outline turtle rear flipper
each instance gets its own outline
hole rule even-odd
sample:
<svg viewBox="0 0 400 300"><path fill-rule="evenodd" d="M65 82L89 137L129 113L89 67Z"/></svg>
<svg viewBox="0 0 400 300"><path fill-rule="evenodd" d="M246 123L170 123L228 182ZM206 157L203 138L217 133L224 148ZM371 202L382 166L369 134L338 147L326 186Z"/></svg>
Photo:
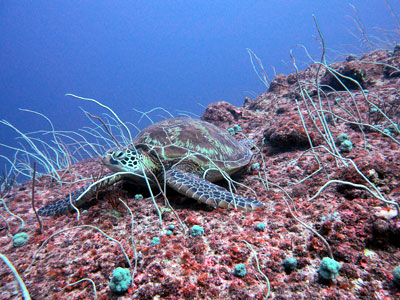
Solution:
<svg viewBox="0 0 400 300"><path fill-rule="evenodd" d="M223 188L210 182L196 176L192 174L183 172L177 169L172 169L166 172L166 180L169 187L182 194L188 197L198 200L198 201L214 207L229 208L234 208L236 203L236 207L245 210L250 211L262 206L262 203L254 199L242 197L238 195L234 194Z"/></svg>

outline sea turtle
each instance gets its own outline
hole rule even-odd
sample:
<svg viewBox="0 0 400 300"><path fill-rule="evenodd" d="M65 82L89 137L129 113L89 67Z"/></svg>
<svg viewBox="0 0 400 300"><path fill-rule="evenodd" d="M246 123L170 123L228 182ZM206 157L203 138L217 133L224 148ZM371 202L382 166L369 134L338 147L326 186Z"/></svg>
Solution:
<svg viewBox="0 0 400 300"><path fill-rule="evenodd" d="M212 183L222 179L249 164L253 153L244 143L238 141L225 131L208 122L192 118L172 118L155 123L142 130L127 147L110 150L103 158L103 162L111 171L116 172L114 176L109 176L97 184L77 190L62 200L51 203L41 208L38 213L43 216L51 216L60 215L73 210L71 202L78 207L93 198L97 191L123 179L131 180L137 184L147 184L154 186L157 180L163 187L163 183L181 194L212 206L225 208L234 207L249 210L262 206L257 200L240 196Z"/></svg>

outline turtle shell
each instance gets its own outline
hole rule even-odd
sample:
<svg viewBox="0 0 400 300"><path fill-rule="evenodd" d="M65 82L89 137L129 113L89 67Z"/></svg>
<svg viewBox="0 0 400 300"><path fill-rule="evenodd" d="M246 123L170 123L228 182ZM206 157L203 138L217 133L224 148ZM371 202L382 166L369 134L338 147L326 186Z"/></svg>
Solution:
<svg viewBox="0 0 400 300"><path fill-rule="evenodd" d="M136 147L144 146L156 151L163 163L170 161L184 163L188 163L193 162L205 171L219 168L229 174L233 173L250 162L253 154L251 150L231 136L227 131L221 129L210 123L198 119L186 118L174 118L161 121L153 124L144 129L134 138L133 143ZM216 175L209 173L207 180L213 180Z"/></svg>

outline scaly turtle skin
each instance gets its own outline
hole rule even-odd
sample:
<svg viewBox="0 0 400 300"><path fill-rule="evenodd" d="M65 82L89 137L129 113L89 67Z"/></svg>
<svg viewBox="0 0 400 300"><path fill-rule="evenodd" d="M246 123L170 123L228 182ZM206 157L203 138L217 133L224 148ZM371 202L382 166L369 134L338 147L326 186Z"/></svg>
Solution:
<svg viewBox="0 0 400 300"><path fill-rule="evenodd" d="M106 177L99 183L90 187L87 192L78 196L75 194L62 200L48 204L39 210L39 215L48 216L60 215L73 210L70 201L78 207L93 198L97 191L123 179L131 180L138 184L145 185L147 180L148 184L154 187L157 180L161 183L165 182L169 187L186 196L215 207L220 207L224 208L235 207L247 210L251 210L263 205L254 199L242 197L212 183L222 179L249 164L253 154L249 148L235 139L227 132L222 130L210 123L196 119L186 118L174 118L155 123L144 129L137 135L129 146L108 152L103 158L103 163L111 170L115 172L125 172L125 174Z"/></svg>

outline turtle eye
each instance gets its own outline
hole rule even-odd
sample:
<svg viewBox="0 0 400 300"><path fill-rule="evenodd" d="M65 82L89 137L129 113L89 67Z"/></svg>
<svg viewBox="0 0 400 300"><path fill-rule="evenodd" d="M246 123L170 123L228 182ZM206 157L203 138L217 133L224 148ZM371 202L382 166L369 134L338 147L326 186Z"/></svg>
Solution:
<svg viewBox="0 0 400 300"><path fill-rule="evenodd" d="M123 157L123 152L121 151L116 151L114 152L110 155L114 158L117 158L118 159Z"/></svg>

